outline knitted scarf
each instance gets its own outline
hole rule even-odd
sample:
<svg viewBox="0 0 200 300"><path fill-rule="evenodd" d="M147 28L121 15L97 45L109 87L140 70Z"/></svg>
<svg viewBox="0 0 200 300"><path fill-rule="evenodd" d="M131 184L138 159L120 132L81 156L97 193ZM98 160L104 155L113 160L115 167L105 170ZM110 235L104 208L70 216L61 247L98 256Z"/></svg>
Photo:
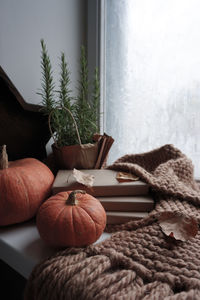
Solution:
<svg viewBox="0 0 200 300"><path fill-rule="evenodd" d="M156 201L155 209L150 213L148 217L138 221L133 221L116 227L117 232L113 233L110 238L99 244L92 245L81 249L74 248L66 249L40 263L34 268L26 286L25 295L25 300L59 300L82 299L86 300L119 299L132 299L143 300L156 299L160 300L200 299L200 236L199 232L195 237L185 242L180 241L167 237L160 228L157 217L162 211L180 212L185 215L194 217L200 223L200 188L194 180L192 162L180 151L172 145L167 145L147 153L132 155L125 155L108 168L133 173L149 184Z"/></svg>

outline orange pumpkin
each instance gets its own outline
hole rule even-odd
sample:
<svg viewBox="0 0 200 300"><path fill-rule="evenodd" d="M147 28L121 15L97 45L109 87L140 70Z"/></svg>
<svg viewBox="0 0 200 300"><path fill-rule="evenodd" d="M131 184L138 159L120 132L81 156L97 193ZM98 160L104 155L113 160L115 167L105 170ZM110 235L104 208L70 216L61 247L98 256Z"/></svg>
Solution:
<svg viewBox="0 0 200 300"><path fill-rule="evenodd" d="M2 148L2 151L0 161L0 226L9 225L25 221L30 219L35 216L37 211L39 207L42 203L50 194L52 184L54 180L54 176L50 169L44 164L38 160L33 158L28 158L17 160L9 163L6 151L6 147L5 144Z"/></svg>
<svg viewBox="0 0 200 300"><path fill-rule="evenodd" d="M104 209L99 200L88 194L84 191L78 191L72 191L61 192L47 199L41 206L38 211L36 221L37 227L41 237L48 245L59 248L68 247L79 247L86 246L95 242L101 236L106 224L106 214Z"/></svg>

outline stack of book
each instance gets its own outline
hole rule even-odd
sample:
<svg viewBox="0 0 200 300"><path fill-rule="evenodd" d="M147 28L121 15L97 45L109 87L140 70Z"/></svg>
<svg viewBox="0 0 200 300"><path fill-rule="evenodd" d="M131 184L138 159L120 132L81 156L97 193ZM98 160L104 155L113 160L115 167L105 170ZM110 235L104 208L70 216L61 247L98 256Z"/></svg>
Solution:
<svg viewBox="0 0 200 300"><path fill-rule="evenodd" d="M87 187L83 184L79 183L73 175L73 170L62 170L58 171L56 178L52 187L52 193L55 194L62 191L80 189L84 190L88 193L99 199L106 212L107 216L107 224L119 224L124 223L128 221L142 218L147 216L149 212L153 209L154 205L153 199L149 192L149 185L146 183L140 180L125 182L118 182L117 177L118 172L112 170L100 169L94 169L90 170L81 170L82 173L93 175L94 179L93 187Z"/></svg>

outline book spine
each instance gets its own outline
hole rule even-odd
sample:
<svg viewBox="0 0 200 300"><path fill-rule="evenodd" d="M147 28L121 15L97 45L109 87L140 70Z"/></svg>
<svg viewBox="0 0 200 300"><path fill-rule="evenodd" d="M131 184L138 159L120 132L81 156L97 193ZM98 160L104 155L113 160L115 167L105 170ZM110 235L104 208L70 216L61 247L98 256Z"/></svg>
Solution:
<svg viewBox="0 0 200 300"><path fill-rule="evenodd" d="M123 212L121 211L128 212L150 212L154 207L154 203L152 202L154 201L145 203L143 202L140 203L139 201L135 203L136 202L125 202L127 201L121 202L110 202L106 201L105 203L101 197L97 198L99 199L102 205L106 211L118 211Z"/></svg>
<svg viewBox="0 0 200 300"><path fill-rule="evenodd" d="M95 197L110 196L130 196L143 195L147 195L149 192L149 186L146 184L137 185L133 186L117 186L113 187L109 186L101 187L95 187L89 188L84 186L80 184L76 184L76 185L69 187L61 186L63 187L56 187L56 186L52 188L52 193L55 194L62 191L65 191L77 189L82 189L86 191L88 193Z"/></svg>
<svg viewBox="0 0 200 300"><path fill-rule="evenodd" d="M138 219L144 218L148 216L148 213L141 212L135 213L127 213L121 212L123 213L112 212L108 212L106 213L107 217L107 223L108 225L115 224L122 224L131 221L136 220L140 220Z"/></svg>

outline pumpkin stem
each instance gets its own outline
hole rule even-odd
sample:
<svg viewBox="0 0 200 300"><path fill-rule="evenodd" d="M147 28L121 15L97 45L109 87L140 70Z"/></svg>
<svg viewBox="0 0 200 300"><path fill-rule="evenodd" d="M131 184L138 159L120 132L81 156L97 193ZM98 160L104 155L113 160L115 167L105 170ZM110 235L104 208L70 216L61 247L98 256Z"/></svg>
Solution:
<svg viewBox="0 0 200 300"><path fill-rule="evenodd" d="M8 167L8 156L6 150L6 145L4 145L0 147L0 168L1 170L9 168Z"/></svg>
<svg viewBox="0 0 200 300"><path fill-rule="evenodd" d="M66 205L71 205L69 206L73 205L72 206L77 204L76 198L76 194L81 193L81 194L85 194L87 192L83 190L75 190L73 191L69 194L67 201L66 199Z"/></svg>

